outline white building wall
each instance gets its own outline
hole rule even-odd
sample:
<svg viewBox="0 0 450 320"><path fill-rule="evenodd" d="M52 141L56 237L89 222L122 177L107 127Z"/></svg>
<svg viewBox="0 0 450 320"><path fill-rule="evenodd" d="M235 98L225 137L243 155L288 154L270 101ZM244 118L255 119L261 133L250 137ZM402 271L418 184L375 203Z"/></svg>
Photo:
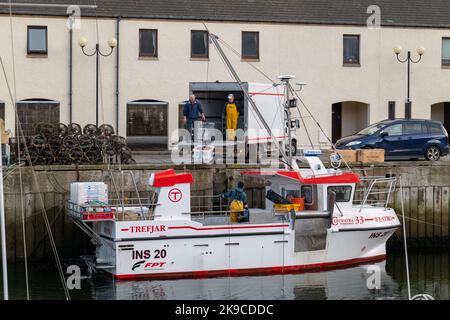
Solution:
<svg viewBox="0 0 450 320"><path fill-rule="evenodd" d="M352 101L370 104L370 123L388 118L388 101L396 101L396 117L403 117L406 92L406 65L398 63L391 49L398 43L406 50L414 51L420 44L427 49L421 63L412 66L411 83L411 98L413 102L413 118L431 118L431 104L450 100L450 92L447 87L450 79L450 70L441 68L441 38L450 35L450 31L444 29L388 28L373 30L356 26L341 26L208 22L207 27L240 53L242 31L260 31L260 61L253 63L272 79L281 74L295 74L298 80L308 83L301 93L302 98L327 133L331 136L331 105L337 102ZM143 99L161 100L169 103L169 132L178 127L178 103L187 99L190 81L229 81L232 79L211 44L209 61L190 59L190 30L204 30L202 22L189 21L135 20L123 19L120 23L120 135L126 135L126 105L128 101ZM61 102L61 122L69 122L69 34L65 18L15 16L13 20L17 94L17 99L42 98L57 100ZM84 36L89 40L87 51L93 50L96 40L96 19L83 18L80 30L74 30L73 71L73 121L82 124L95 123L95 58L84 56L77 44L78 37ZM101 70L103 106L100 110L100 122L115 124L115 53L109 57L101 59ZM29 58L26 53L27 25L48 25L49 53L47 58ZM158 59L138 59L139 28L158 29ZM361 67L343 67L343 34L359 34L361 38ZM9 20L8 16L0 16L0 53L5 63L9 81L13 82ZM228 50L224 49L243 81L264 82L269 81ZM107 39L116 36L116 19L100 19L98 23L100 44L103 50L108 52ZM13 110L5 83L3 78L0 82L0 100L6 101L6 128L14 128ZM310 118L305 118L306 123L315 143L324 140ZM304 133L300 139L302 144L308 144Z"/></svg>

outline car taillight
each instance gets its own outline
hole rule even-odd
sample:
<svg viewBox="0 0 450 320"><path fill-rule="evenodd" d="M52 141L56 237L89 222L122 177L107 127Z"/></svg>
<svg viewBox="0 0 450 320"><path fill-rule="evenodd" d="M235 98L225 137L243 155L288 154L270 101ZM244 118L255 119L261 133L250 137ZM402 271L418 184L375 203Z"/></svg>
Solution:
<svg viewBox="0 0 450 320"><path fill-rule="evenodd" d="M442 127L443 130L447 138L449 137L448 134L447 129L446 131L445 127Z"/></svg>

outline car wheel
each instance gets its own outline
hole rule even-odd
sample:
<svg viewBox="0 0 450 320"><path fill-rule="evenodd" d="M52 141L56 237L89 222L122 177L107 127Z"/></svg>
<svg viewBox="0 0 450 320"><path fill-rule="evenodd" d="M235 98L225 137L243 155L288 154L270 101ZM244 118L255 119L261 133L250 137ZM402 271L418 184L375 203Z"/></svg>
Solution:
<svg viewBox="0 0 450 320"><path fill-rule="evenodd" d="M426 160L431 161L437 161L439 160L441 156L441 152L439 148L436 146L431 146L427 148L425 155Z"/></svg>

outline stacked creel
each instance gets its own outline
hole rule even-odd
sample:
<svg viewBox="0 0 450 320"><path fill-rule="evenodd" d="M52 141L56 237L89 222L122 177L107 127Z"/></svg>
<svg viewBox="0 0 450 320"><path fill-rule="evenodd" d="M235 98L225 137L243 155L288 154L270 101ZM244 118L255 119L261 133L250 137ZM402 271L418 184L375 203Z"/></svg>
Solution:
<svg viewBox="0 0 450 320"><path fill-rule="evenodd" d="M126 138L116 135L112 126L108 124L103 124L98 127L93 124L89 124L82 128L79 124L73 123L68 125L61 123L57 124L45 123L38 123L35 128L35 135L28 137L21 137L21 157L34 165L61 165L84 164L99 164L107 162L111 163L134 164L131 149L127 147ZM11 160L18 162L18 147L19 140L17 137L12 139L11 150ZM29 160L25 155L25 143L29 153Z"/></svg>

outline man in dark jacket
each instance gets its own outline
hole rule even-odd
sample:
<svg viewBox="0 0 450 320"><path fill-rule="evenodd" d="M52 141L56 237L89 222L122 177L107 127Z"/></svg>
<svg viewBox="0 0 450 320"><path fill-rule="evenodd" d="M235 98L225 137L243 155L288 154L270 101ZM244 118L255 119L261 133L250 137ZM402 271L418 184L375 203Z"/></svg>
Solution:
<svg viewBox="0 0 450 320"><path fill-rule="evenodd" d="M249 214L247 202L247 198L246 194L244 190L244 183L239 181L237 187L222 194L221 193L221 197L227 199L231 200L230 207L230 214L232 222L249 222Z"/></svg>
<svg viewBox="0 0 450 320"><path fill-rule="evenodd" d="M203 121L205 121L205 115L203 111L203 109L200 103L196 99L195 95L191 95L188 102L185 104L183 112L184 118L184 125L185 123L187 129L191 132L194 127L194 122L198 119L199 115L201 116Z"/></svg>

